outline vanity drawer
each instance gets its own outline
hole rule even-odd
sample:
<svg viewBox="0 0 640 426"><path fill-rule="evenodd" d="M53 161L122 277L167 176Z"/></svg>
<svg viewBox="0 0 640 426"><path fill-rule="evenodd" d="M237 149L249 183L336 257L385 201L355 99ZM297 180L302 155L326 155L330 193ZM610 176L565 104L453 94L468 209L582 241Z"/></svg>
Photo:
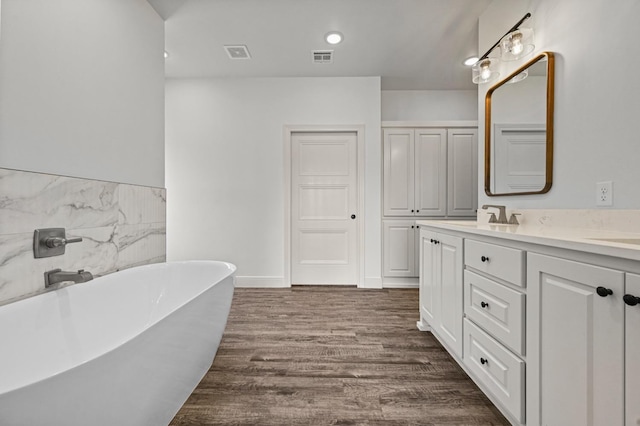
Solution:
<svg viewBox="0 0 640 426"><path fill-rule="evenodd" d="M524 274L525 270L524 265L525 253L521 250L506 247L467 239L465 242L465 265L504 280L521 287L525 286Z"/></svg>
<svg viewBox="0 0 640 426"><path fill-rule="evenodd" d="M464 311L467 317L516 353L523 356L525 352L525 295L470 271L464 270Z"/></svg>
<svg viewBox="0 0 640 426"><path fill-rule="evenodd" d="M464 318L464 345L465 349L464 358L464 363L467 368L482 385L487 390L502 403L503 407L516 419L521 423L524 423L525 369L525 362L514 355L470 321Z"/></svg>

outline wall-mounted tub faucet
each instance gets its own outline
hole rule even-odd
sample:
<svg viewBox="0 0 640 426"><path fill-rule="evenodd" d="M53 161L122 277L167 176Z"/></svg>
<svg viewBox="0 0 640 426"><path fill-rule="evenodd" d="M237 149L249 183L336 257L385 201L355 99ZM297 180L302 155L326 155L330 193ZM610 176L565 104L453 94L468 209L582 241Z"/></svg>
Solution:
<svg viewBox="0 0 640 426"><path fill-rule="evenodd" d="M90 272L82 270L78 270L77 272L71 272L63 271L60 269L53 269L55 270L48 271L44 273L45 283L45 288L52 286L61 282L67 281L71 281L75 283L87 282L93 279L93 276Z"/></svg>

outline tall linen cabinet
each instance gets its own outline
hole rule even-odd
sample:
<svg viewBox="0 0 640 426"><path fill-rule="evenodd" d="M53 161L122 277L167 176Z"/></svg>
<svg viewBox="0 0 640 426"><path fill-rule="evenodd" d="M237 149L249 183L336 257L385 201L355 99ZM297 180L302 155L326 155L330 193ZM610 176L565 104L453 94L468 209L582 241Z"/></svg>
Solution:
<svg viewBox="0 0 640 426"><path fill-rule="evenodd" d="M478 147L477 122L462 122L418 123L405 123L383 122L383 223L383 285L387 287L413 285L418 285L419 247L419 227L415 220L476 217L478 184L477 179L477 153Z"/></svg>

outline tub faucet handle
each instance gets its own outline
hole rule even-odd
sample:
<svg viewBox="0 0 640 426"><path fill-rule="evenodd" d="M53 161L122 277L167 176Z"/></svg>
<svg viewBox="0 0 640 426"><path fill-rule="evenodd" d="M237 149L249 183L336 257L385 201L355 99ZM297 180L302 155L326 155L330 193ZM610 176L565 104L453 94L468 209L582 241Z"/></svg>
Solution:
<svg viewBox="0 0 640 426"><path fill-rule="evenodd" d="M66 238L66 232L64 228L46 228L42 229L36 229L34 232L33 244L34 258L41 258L61 255L65 254L65 248L67 244L76 243L83 241L83 238L79 237L75 238Z"/></svg>
<svg viewBox="0 0 640 426"><path fill-rule="evenodd" d="M53 238L48 238L45 243L47 247L51 248L64 246L67 244L80 242L83 240L81 237L69 239L58 237L51 237Z"/></svg>

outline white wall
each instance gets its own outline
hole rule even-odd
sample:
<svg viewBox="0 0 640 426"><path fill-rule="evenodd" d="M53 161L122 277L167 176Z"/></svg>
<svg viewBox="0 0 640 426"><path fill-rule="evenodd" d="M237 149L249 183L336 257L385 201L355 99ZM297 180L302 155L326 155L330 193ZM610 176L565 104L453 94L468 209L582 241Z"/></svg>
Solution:
<svg viewBox="0 0 640 426"><path fill-rule="evenodd" d="M164 186L164 22L151 6L144 0L2 0L0 49L0 167L160 187Z"/></svg>
<svg viewBox="0 0 640 426"><path fill-rule="evenodd" d="M640 112L640 80L638 76L640 61L632 42L638 38L637 19L640 15L640 3L636 0L590 0L586 2L579 0L495 0L480 18L479 29L479 50L483 52L529 10L533 16L525 25L535 29L536 49L533 54L542 51L552 51L556 54L554 158L553 185L550 192L543 195L508 197L488 197L484 194L482 168L480 168L479 203L499 203L518 208L595 208L595 195L596 181L614 181L614 208L633 209L640 208L640 198L637 187L640 180L640 169L637 164L640 153L640 137L636 125ZM484 98L489 85L480 85L478 96L480 134L484 134ZM503 66L503 76L530 58ZM480 150L479 166L484 165L483 150Z"/></svg>
<svg viewBox="0 0 640 426"><path fill-rule="evenodd" d="M376 77L360 78L275 78L253 79L184 79L168 80L166 87L166 176L168 199L168 260L215 259L230 261L237 265L239 281L282 285L284 274L284 208L283 125L318 125L361 124L365 126L365 241L365 267L366 285L380 285L381 240L380 185L381 152L380 133L380 79Z"/></svg>
<svg viewBox="0 0 640 426"><path fill-rule="evenodd" d="M382 103L382 121L430 121L477 120L478 115L477 102L477 90L383 90L381 95Z"/></svg>

